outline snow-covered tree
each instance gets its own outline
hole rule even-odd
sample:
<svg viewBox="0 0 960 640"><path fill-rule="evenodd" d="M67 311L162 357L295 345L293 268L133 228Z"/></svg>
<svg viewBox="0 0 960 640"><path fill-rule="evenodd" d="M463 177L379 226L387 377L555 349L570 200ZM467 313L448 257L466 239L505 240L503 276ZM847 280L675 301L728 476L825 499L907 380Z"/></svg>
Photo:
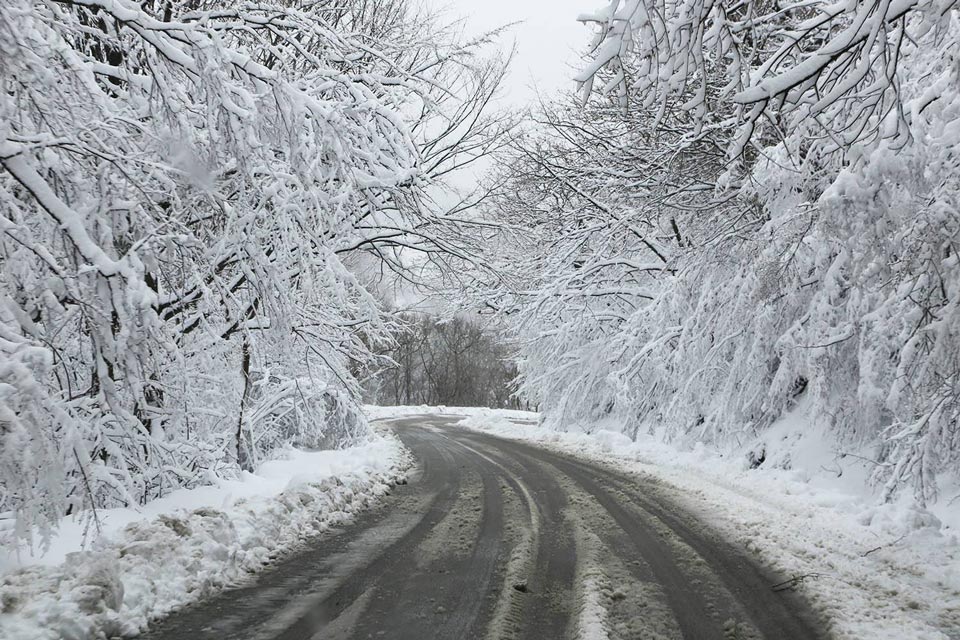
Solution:
<svg viewBox="0 0 960 640"><path fill-rule="evenodd" d="M450 245L432 231L444 222L426 201L427 187L447 170L494 146L505 129L485 111L504 64L481 58L483 39L463 44L452 30L431 31L435 18L416 14L399 1L234 4L214 1L14 0L0 5L0 224L0 509L17 513L17 534L28 539L65 514L144 501L242 467L249 468L274 448L293 442L339 446L366 434L354 373L372 358L370 347L390 338L378 305L350 265L370 254L398 271L406 265L395 257L398 248L436 253Z"/></svg>
<svg viewBox="0 0 960 640"><path fill-rule="evenodd" d="M582 113L572 112L570 127L551 122L509 158L517 166L490 218L506 214L518 239L515 257L504 242L497 260L531 259L489 299L520 339L521 390L541 402L549 420L559 425L612 418L631 436L642 430L682 443L705 442L726 451L779 446L766 440L766 429L790 410L803 410L811 429L824 432L838 458L851 451L870 459L884 498L908 486L920 501L936 499L937 476L960 468L957 288L960 284L956 251L960 222L957 212L960 29L955 2L773 3L713 3L612 0L603 12L582 18L601 27L587 67L580 77ZM788 456L768 457L789 466Z"/></svg>
<svg viewBox="0 0 960 640"><path fill-rule="evenodd" d="M369 397L378 405L434 405L488 407L501 408L511 406L512 381L516 374L508 347L498 341L496 334L471 317L464 315L448 319L424 314L403 313L398 315L404 324L395 341L385 352L391 362L370 381L368 388Z"/></svg>

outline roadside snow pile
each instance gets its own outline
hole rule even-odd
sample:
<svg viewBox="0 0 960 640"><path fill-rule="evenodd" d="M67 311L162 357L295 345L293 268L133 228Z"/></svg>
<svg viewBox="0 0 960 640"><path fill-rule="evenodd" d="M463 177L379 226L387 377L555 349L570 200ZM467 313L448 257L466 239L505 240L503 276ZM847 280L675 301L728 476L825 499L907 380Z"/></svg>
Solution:
<svg viewBox="0 0 960 640"><path fill-rule="evenodd" d="M863 492L862 477L836 478L830 483L819 469L750 468L743 460L723 458L702 448L692 452L681 452L650 437L633 442L620 433L601 429L588 433L558 432L510 420L493 411L474 411L458 425L504 437L533 442L564 453L578 455L662 480L673 499L768 565L795 579L795 585L827 619L833 636L840 639L901 640L955 640L960 637L960 505L945 500L932 512L907 501L879 505L876 498Z"/></svg>
<svg viewBox="0 0 960 640"><path fill-rule="evenodd" d="M341 450L314 451L288 450L282 458L262 464L255 474L247 473L235 481L219 480L216 485L177 491L147 504L140 513L126 508L99 511L101 534L82 550L82 540L95 535L70 518L64 519L49 550L41 557L24 557L10 551L0 555L0 636L5 640L68 640L133 635L145 629L150 621L223 588L238 583L280 555L364 509L402 478L412 459L396 438L388 434L361 445Z"/></svg>

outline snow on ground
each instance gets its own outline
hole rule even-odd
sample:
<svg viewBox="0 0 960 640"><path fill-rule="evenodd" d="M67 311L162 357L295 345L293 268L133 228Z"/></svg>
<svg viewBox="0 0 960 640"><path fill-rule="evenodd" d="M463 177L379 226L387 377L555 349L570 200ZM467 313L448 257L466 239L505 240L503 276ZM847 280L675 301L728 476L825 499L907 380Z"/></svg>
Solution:
<svg viewBox="0 0 960 640"><path fill-rule="evenodd" d="M388 406L364 405L363 410L370 421L386 420L416 415L448 415L464 417L478 415L490 416L494 418L519 422L528 422L536 424L539 420L539 414L534 412L503 409L494 409L467 407L432 406L426 405Z"/></svg>
<svg viewBox="0 0 960 640"><path fill-rule="evenodd" d="M582 640L609 640L609 636L606 631L606 611L601 602L601 593L602 589L599 578L592 576L585 579L582 588L582 606L578 621L578 637Z"/></svg>
<svg viewBox="0 0 960 640"><path fill-rule="evenodd" d="M960 504L946 498L926 511L906 499L894 504L880 504L865 485L865 472L844 458L842 475L832 471L838 463L818 446L816 434L802 436L794 423L798 416L788 416L784 424L776 425L770 437L792 439L785 449L794 457L790 470L779 468L750 469L742 457L735 460L701 448L684 453L649 436L634 442L618 432L597 429L590 433L560 433L540 427L536 413L482 409L404 407L368 409L380 417L426 413L464 416L459 425L505 437L529 441L552 449L610 463L624 469L653 476L674 488L677 502L704 518L727 537L785 574L798 577L796 586L824 616L837 639L903 640L957 640L960 633Z"/></svg>
<svg viewBox="0 0 960 640"><path fill-rule="evenodd" d="M236 480L219 480L216 485L176 491L139 509L100 510L101 533L97 536L74 519L64 519L48 551L42 555L0 549L0 638L7 640L68 640L138 633L152 620L225 587L240 582L304 540L342 522L371 503L402 478L411 461L407 452L393 435L384 435L359 446L333 451L288 450L281 459L270 461Z"/></svg>

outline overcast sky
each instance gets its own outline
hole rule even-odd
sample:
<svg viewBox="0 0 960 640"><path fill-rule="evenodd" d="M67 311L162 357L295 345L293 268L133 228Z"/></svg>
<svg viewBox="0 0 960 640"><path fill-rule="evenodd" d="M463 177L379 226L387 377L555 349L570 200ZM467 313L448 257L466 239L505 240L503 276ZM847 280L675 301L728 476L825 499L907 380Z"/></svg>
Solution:
<svg viewBox="0 0 960 640"><path fill-rule="evenodd" d="M467 34L471 35L514 22L518 22L504 39L504 45L508 46L513 39L517 42L518 51L510 77L506 85L503 100L512 106L525 106L536 99L535 86L544 94L554 93L557 89L574 87L572 77L578 65L578 53L590 42L591 28L576 21L577 16L595 9L601 4L602 0L424 0L430 5L444 8L450 18L463 17Z"/></svg>

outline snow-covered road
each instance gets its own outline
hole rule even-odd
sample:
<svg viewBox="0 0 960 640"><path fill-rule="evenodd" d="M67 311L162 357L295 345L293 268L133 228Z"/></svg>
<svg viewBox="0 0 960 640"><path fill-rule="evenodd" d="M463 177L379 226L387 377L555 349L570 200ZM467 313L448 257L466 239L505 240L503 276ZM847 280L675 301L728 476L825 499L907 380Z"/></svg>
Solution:
<svg viewBox="0 0 960 640"><path fill-rule="evenodd" d="M359 638L424 639L508 638L553 639L652 638L809 640L820 636L816 619L794 593L770 588L785 579L761 568L676 506L657 482L545 449L455 427L456 417L424 416L395 419L393 427L418 459L418 470L375 509L265 572L256 582L186 609L157 626L147 637L153 640L192 638L296 639Z"/></svg>

